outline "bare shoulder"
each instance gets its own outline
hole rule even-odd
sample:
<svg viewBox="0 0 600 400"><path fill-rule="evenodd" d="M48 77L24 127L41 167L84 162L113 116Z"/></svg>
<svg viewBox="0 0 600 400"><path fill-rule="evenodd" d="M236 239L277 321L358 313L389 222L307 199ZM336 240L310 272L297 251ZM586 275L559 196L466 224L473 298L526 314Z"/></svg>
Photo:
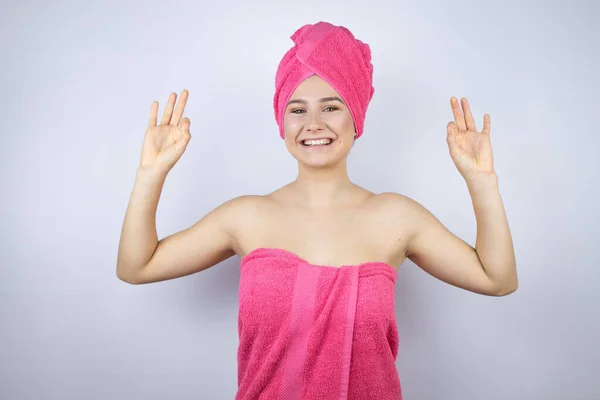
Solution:
<svg viewBox="0 0 600 400"><path fill-rule="evenodd" d="M269 201L268 196L260 195L243 195L234 198L222 204L221 207L222 208L229 213L240 215L260 208L265 206Z"/></svg>
<svg viewBox="0 0 600 400"><path fill-rule="evenodd" d="M254 216L256 216L266 211L268 207L272 202L267 196L261 195L243 195L231 199L221 205L214 210L213 213L218 214L216 217L224 220L230 230L234 233L242 227Z"/></svg>
<svg viewBox="0 0 600 400"><path fill-rule="evenodd" d="M260 207L260 204L264 202L266 196L256 195L244 195L242 196L235 197L223 203L220 207L228 212L243 212L249 210L256 207Z"/></svg>
<svg viewBox="0 0 600 400"><path fill-rule="evenodd" d="M427 211L421 204L409 197L401 194L390 192L383 192L385 193L374 194L369 200L370 205L375 209L391 218L398 217L405 218L417 215Z"/></svg>
<svg viewBox="0 0 600 400"><path fill-rule="evenodd" d="M405 195L391 192L386 192L373 195L369 202L373 208L373 212L377 214L380 219L387 222L393 227L402 227L403 235L407 238L409 243L414 236L426 225L438 221L430 211L417 201Z"/></svg>
<svg viewBox="0 0 600 400"><path fill-rule="evenodd" d="M232 247L235 253L241 256L244 254L245 243L248 237L252 237L259 233L264 227L264 222L272 213L273 208L276 202L267 195L244 195L232 199L222 205L223 213L223 221L226 226L232 241Z"/></svg>

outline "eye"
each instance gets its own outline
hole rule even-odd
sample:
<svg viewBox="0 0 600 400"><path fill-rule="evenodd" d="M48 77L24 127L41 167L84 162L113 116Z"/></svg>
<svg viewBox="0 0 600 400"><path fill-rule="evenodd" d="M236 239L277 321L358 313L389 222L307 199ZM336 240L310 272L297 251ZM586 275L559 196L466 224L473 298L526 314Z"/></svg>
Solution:
<svg viewBox="0 0 600 400"><path fill-rule="evenodd" d="M332 106L328 106L324 108L324 111L334 111L339 109L338 107ZM291 113L296 114L305 113L305 110L303 109L294 109L290 111Z"/></svg>

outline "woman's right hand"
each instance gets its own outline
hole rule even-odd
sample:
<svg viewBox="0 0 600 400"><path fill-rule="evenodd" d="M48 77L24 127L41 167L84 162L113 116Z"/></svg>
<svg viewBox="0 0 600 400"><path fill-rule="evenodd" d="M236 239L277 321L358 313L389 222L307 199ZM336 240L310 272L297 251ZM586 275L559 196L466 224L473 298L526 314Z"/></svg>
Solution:
<svg viewBox="0 0 600 400"><path fill-rule="evenodd" d="M175 104L177 97L176 93L171 93L162 117L161 123L157 126L158 104L157 100L152 103L150 119L143 143L140 168L159 174L167 174L180 158L184 152L191 138L190 129L191 120L182 117L188 97L188 90L183 90L176 108Z"/></svg>

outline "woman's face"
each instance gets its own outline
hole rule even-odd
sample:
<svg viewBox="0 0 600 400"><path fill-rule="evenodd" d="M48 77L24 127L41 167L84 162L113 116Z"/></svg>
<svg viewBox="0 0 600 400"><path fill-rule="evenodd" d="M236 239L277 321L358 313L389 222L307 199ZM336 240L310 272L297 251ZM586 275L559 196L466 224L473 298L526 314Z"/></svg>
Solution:
<svg viewBox="0 0 600 400"><path fill-rule="evenodd" d="M326 82L317 75L313 75L302 82L292 94L284 112L284 127L285 143L292 156L302 163L312 167L325 167L333 165L345 159L353 144L355 134L354 123L349 110L345 105L340 95Z"/></svg>

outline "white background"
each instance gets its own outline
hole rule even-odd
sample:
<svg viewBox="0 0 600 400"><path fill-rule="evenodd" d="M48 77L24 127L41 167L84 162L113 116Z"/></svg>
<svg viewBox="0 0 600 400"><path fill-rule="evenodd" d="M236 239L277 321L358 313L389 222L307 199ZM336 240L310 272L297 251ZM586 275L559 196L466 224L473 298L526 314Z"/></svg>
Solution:
<svg viewBox="0 0 600 400"><path fill-rule="evenodd" d="M239 260L236 256L197 275L150 285L132 286L118 280L115 271L119 234L134 178L152 100L159 100L161 114L169 92L191 91L186 114L192 120L192 142L166 181L157 215L159 238L186 228L222 202L242 194L265 194L295 179L297 166L279 137L272 109L275 71L297 27L322 20L346 27L372 47L375 94L366 117L365 134L355 144L348 162L351 179L373 192L395 191L421 202L457 235L473 245L477 229L469 194L449 155L445 139L447 123L452 119L449 97L468 97L480 130L485 112L491 115L495 166L516 249L520 286L516 293L502 298L480 296L437 281L407 260L400 269L396 290L396 312L401 342L397 364L405 399L518 400L599 399L600 335L598 239L600 166L596 158L600 144L598 122L600 7L596 2L502 1L269 1L261 3L236 0L215 2L146 0L142 1L3 2L0 8L0 175L0 399L233 399L237 389L237 299Z"/></svg>

